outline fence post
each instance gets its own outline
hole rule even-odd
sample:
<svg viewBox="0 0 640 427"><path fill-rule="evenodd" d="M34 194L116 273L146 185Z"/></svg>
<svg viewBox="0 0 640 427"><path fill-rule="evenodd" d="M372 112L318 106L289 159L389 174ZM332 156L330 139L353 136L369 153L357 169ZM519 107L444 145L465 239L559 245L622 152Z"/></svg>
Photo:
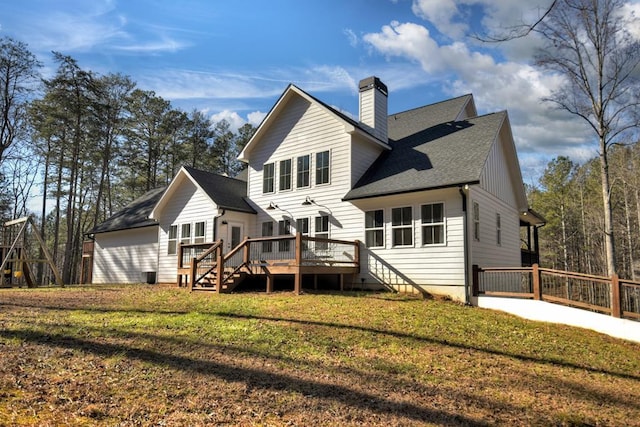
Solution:
<svg viewBox="0 0 640 427"><path fill-rule="evenodd" d="M613 317L620 318L622 317L621 306L621 300L620 283L618 274L614 273L611 278L611 314Z"/></svg>
<svg viewBox="0 0 640 427"><path fill-rule="evenodd" d="M196 259L194 256L191 260L190 264L190 268L189 289L190 293L192 291L195 284L197 273L197 268Z"/></svg>
<svg viewBox="0 0 640 427"><path fill-rule="evenodd" d="M473 263L472 268L472 293L475 298L479 295L479 277L480 269L478 265Z"/></svg>
<svg viewBox="0 0 640 427"><path fill-rule="evenodd" d="M541 279L540 275L539 266L536 262L532 265L532 269L533 291L533 296L534 300L543 300L541 283Z"/></svg>
<svg viewBox="0 0 640 427"><path fill-rule="evenodd" d="M220 240L220 244L216 251L216 293L220 293L224 280L224 267L223 244L223 240Z"/></svg>

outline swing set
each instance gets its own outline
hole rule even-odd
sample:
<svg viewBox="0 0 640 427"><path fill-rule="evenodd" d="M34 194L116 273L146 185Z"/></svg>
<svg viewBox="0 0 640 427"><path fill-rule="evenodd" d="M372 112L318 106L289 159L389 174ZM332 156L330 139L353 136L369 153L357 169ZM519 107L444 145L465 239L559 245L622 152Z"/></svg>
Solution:
<svg viewBox="0 0 640 427"><path fill-rule="evenodd" d="M48 264L55 278L55 282L59 287L64 287L61 276L48 251L45 243L42 237L38 232L31 216L20 218L5 222L2 227L2 241L0 244L0 257L2 260L0 267L1 276L0 281L2 287L21 286L25 282L29 288L36 286L31 265L36 264ZM32 228L31 234L35 236L46 259L29 259L27 256L27 228L30 224Z"/></svg>

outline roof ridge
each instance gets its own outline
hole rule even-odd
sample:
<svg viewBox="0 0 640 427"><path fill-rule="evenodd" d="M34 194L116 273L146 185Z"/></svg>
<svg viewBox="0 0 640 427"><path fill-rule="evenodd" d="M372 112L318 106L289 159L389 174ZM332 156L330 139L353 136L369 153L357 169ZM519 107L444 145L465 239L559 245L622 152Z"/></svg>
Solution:
<svg viewBox="0 0 640 427"><path fill-rule="evenodd" d="M387 117L392 117L398 115L403 114L422 109L430 107L437 106L437 105L467 97L473 97L472 93L469 93L455 97L428 104L416 107L406 110L389 114L388 115Z"/></svg>

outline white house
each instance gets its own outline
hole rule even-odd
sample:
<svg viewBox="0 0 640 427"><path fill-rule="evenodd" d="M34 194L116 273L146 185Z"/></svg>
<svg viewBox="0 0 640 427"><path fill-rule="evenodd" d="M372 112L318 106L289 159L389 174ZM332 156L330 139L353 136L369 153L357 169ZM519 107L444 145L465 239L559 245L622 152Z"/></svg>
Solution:
<svg viewBox="0 0 640 427"><path fill-rule="evenodd" d="M507 112L478 116L471 94L395 114L387 114L387 87L375 76L360 81L358 122L293 85L288 86L238 157L247 164L246 182L188 168L182 169L149 213L149 218L156 221L158 234L156 264L159 282L174 282L176 275L176 243L214 242L222 237L228 252L245 236L265 237L300 233L309 237L361 242L358 273L350 277L351 282L361 287L388 287L401 291L443 294L459 300L469 300L471 266L521 266L520 229L523 220L535 225L538 219L529 212ZM119 258L114 248L111 262Z"/></svg>

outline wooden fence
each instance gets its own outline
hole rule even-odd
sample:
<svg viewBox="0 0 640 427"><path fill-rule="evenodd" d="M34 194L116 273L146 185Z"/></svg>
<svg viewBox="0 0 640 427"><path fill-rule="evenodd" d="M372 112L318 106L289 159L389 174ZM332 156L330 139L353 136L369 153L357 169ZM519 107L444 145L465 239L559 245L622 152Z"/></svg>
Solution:
<svg viewBox="0 0 640 427"><path fill-rule="evenodd" d="M614 317L640 320L640 283L621 279L616 274L612 277L607 277L541 268L537 263L530 267L500 268L481 268L476 265L473 266L473 296L492 296L524 298L547 301L607 314Z"/></svg>

